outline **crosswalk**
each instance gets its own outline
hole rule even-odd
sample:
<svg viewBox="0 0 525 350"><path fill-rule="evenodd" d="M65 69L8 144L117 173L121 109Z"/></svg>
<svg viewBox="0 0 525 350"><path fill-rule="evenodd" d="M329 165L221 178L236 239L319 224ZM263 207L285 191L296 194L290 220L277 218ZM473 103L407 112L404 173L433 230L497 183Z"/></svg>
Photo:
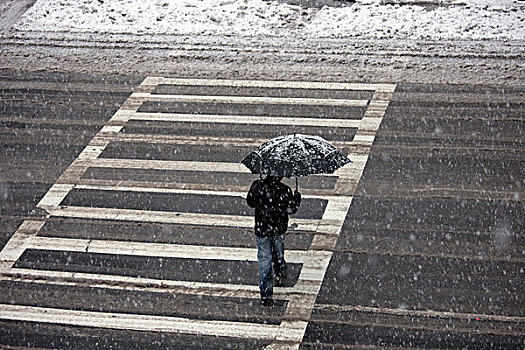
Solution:
<svg viewBox="0 0 525 350"><path fill-rule="evenodd" d="M365 166L376 134L395 88L394 84L363 84L308 82L187 79L147 77L58 179L37 205L48 213L44 220L34 219L24 221L0 253L2 280L63 286L215 297L258 299L255 243L251 231L254 216L244 204L244 196L255 176L239 163L243 155L270 137L295 131L316 132L344 151L353 162L335 173L300 180L304 203L298 215L292 218L286 257L291 266L291 283L275 290L275 298L282 301L282 313L271 322L255 323L248 320L202 319L186 316L84 310L36 305L0 305L0 319L79 326L262 340L267 349L298 349L301 342L345 218Z"/></svg>

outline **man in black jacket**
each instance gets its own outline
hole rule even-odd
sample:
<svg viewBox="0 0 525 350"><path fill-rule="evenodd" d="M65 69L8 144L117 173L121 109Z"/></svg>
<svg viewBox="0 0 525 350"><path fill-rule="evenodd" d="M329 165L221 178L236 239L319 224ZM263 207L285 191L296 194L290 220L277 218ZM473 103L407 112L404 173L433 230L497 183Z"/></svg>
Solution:
<svg viewBox="0 0 525 350"><path fill-rule="evenodd" d="M276 276L277 282L284 283L286 276L286 263L284 257L284 238L287 230L289 219L289 214L296 213L301 202L301 196L299 192L292 193L291 188L281 182L282 178L268 175L264 180L257 180L253 182L247 196L247 203L250 207L255 208L255 233L257 241L258 251L258 259L260 280L259 284L263 305L267 306L272 304L271 297L273 293L273 280L272 261Z"/></svg>

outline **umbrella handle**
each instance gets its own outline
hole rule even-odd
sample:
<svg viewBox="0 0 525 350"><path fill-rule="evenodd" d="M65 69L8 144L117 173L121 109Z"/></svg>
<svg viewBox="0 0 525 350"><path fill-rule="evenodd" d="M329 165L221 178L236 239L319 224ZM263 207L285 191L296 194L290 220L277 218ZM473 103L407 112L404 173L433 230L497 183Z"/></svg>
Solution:
<svg viewBox="0 0 525 350"><path fill-rule="evenodd" d="M296 192L298 192L298 177L296 177Z"/></svg>

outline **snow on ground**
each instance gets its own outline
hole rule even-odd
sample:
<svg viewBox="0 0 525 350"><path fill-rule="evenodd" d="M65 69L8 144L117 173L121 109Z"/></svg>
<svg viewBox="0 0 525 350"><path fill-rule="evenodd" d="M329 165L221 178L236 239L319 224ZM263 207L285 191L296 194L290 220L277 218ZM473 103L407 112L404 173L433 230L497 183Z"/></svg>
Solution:
<svg viewBox="0 0 525 350"><path fill-rule="evenodd" d="M70 31L109 33L207 35L257 36L290 36L300 38L339 37L368 38L427 39L500 39L525 40L525 2L517 0L433 0L441 6L421 6L427 1L401 0L359 0L352 6L340 7L306 8L273 0L62 0L37 0L34 6L26 12L15 28L21 30Z"/></svg>

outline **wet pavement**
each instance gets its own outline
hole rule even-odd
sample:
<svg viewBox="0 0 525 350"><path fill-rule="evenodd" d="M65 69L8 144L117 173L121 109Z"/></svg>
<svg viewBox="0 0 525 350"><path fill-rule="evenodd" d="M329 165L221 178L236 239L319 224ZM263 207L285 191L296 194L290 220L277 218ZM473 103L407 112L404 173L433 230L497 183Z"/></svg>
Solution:
<svg viewBox="0 0 525 350"><path fill-rule="evenodd" d="M525 185L523 112L525 89L517 87L405 84L324 85L295 82L286 85L257 81L193 81L132 77L2 72L0 197L0 233L2 272L0 283L0 345L35 348L129 348L346 349L354 348L519 349L525 347L524 270ZM354 162L335 175L314 176L298 181L305 201L293 219L286 244L290 276L286 284L275 291L276 304L268 309L260 306L251 209L244 204L244 196L255 176L238 164L244 155L265 139L295 131L321 135L347 153Z"/></svg>

